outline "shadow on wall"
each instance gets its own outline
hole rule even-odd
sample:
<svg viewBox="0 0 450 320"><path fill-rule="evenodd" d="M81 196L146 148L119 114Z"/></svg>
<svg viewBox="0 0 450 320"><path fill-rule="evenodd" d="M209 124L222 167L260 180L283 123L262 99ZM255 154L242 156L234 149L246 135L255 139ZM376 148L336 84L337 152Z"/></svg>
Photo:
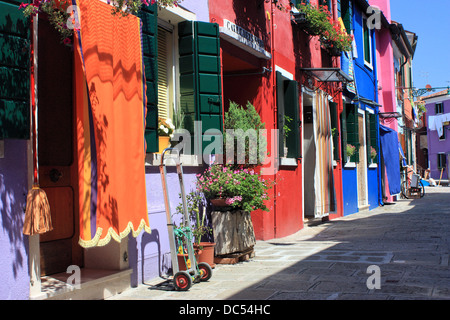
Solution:
<svg viewBox="0 0 450 320"><path fill-rule="evenodd" d="M19 277L20 270L25 269L27 274L28 270L26 265L27 263L25 255L28 250L28 241L25 241L27 237L23 235L23 221L26 204L27 186L27 179L26 175L27 171L26 156L26 142L20 142L9 140L5 140L5 158L0 160L0 222L3 233L0 237L0 252L3 261L9 261L8 255L11 255L12 261L12 273L15 279ZM8 270L2 270L2 272L8 272Z"/></svg>

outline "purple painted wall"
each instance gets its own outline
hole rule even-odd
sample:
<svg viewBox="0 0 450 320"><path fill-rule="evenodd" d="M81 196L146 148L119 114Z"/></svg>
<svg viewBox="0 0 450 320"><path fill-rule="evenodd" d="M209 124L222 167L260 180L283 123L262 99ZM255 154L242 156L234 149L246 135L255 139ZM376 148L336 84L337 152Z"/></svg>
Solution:
<svg viewBox="0 0 450 320"><path fill-rule="evenodd" d="M209 22L209 9L208 0L183 0L180 4L180 6L190 11L195 13L197 15L197 19L198 21L202 21Z"/></svg>
<svg viewBox="0 0 450 320"><path fill-rule="evenodd" d="M157 277L167 275L171 266L171 260L167 224L164 201L164 196L161 181L161 175L157 166L146 167L147 204L148 208L150 226L153 234L143 233L136 238L129 237L129 256L130 266L133 270L131 285L134 286ZM174 166L167 166L167 184L169 188L169 195L171 212L175 214L177 205L181 202L179 197L180 191L180 186L177 173ZM196 174L203 172L203 167L183 167L185 192L188 193L195 188ZM172 218L177 221L182 218L180 215L176 215Z"/></svg>
<svg viewBox="0 0 450 320"><path fill-rule="evenodd" d="M26 151L27 146L26 141L18 140L5 140L4 145L4 158L0 158L0 271L0 300L17 300L28 299L29 295L28 252L28 237L22 234L23 227L24 211L26 203L27 185L27 158Z"/></svg>
<svg viewBox="0 0 450 320"><path fill-rule="evenodd" d="M152 230L152 234L143 233L136 238L129 236L129 258L130 266L133 270L131 284L134 286L159 276L167 274L171 265L170 248L168 238L167 222L164 203L164 199L159 168L156 166L146 168L147 201L150 226ZM209 22L209 11L208 0L183 0L180 4L181 7L196 14L197 20ZM180 200L179 195L180 191L178 177L174 167L169 166L167 181L169 188L169 195L171 211L174 213ZM187 167L183 167L184 175L184 181L186 193L189 193L194 187L196 178L196 174L203 172L203 167ZM174 219L182 218L179 216Z"/></svg>
<svg viewBox="0 0 450 320"><path fill-rule="evenodd" d="M428 155L430 168L431 172L430 171L431 178L438 180L440 177L441 172L437 169L437 158L439 153L447 153L447 169L443 171L442 179L448 179L448 169L450 164L448 162L448 154L450 154L450 126L445 126L444 129L446 138L443 140L439 140L439 137L437 131L428 129L427 132L428 138ZM435 111L435 107L436 103L435 102L426 104L427 114L428 117L436 115ZM443 113L450 113L450 97L445 101L443 101L443 106L444 108Z"/></svg>

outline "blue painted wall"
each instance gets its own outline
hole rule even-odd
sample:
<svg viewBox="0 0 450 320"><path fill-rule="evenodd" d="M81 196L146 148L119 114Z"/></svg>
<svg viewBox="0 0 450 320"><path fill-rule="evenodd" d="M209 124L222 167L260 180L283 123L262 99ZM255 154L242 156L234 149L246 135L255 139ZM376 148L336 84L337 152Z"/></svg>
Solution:
<svg viewBox="0 0 450 320"><path fill-rule="evenodd" d="M353 22L354 34L357 51L357 57L353 60L354 66L354 75L357 92L359 96L373 101L378 102L376 59L376 50L375 31L371 29L371 41L372 65L368 66L364 60L363 22L363 16L361 11L356 5L353 0ZM343 191L344 215L348 215L358 212L357 169L353 168L344 167L342 171ZM369 209L373 209L377 207L379 202L379 181L378 168L368 168L367 173L368 195ZM370 108L376 113L378 113L378 108L373 108L361 103L359 107L363 110ZM352 94L349 98L353 98Z"/></svg>

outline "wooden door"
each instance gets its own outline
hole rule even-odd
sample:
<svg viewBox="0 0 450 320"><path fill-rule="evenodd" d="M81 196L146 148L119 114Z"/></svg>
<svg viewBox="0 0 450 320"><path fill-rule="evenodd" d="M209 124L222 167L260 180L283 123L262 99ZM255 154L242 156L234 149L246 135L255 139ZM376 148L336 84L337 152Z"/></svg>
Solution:
<svg viewBox="0 0 450 320"><path fill-rule="evenodd" d="M72 86L73 51L68 47L60 43L59 35L49 23L40 17L38 31L38 141L39 175L40 187L45 190L49 201L52 219L53 230L40 236L41 276L61 272L66 272L68 266L75 264L82 267L82 253L81 248L78 244L78 210L76 205L77 193L77 174L75 152L75 134Z"/></svg>

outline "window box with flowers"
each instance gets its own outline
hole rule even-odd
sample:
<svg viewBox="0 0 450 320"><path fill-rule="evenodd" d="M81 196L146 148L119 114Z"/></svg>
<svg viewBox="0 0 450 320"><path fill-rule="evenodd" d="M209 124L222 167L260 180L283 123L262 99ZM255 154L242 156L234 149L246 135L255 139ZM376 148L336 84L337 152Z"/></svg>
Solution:
<svg viewBox="0 0 450 320"><path fill-rule="evenodd" d="M340 56L342 51L350 51L352 48L352 36L347 34L344 28L342 28L338 21L333 19L332 15L327 5L321 5L317 6L309 3L303 3L303 2L298 5L298 12L294 13L294 21L302 27L305 32L312 36L318 36L323 48L327 50L331 56Z"/></svg>

